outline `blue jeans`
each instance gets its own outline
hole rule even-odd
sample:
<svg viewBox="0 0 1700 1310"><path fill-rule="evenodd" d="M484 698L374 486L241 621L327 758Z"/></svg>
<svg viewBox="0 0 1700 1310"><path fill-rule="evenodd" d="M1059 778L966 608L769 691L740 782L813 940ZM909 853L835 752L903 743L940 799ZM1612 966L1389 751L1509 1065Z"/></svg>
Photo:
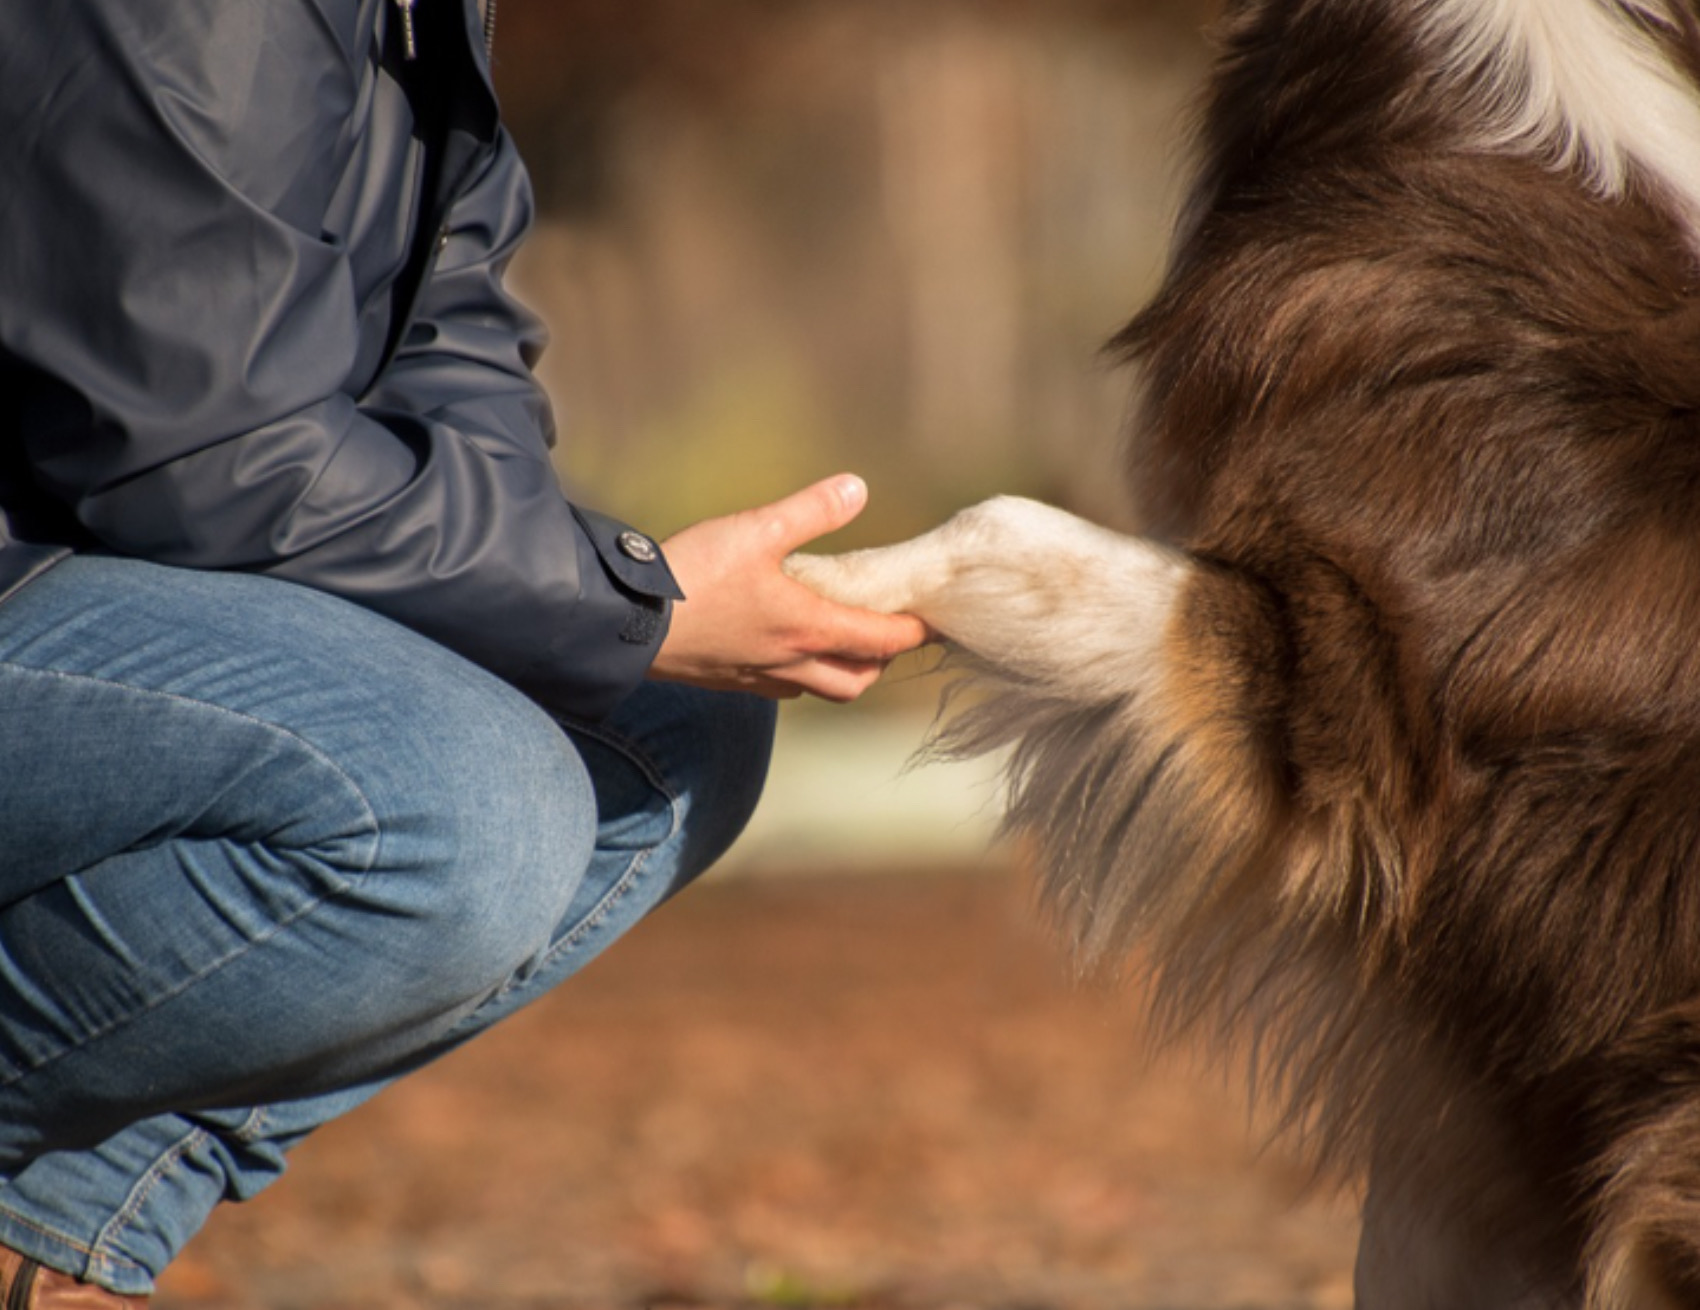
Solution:
<svg viewBox="0 0 1700 1310"><path fill-rule="evenodd" d="M725 850L750 815L767 768L774 708L755 698L647 683L606 724L563 726L500 681L436 645L346 602L277 581L84 556L60 564L0 608L0 1241L50 1266L126 1294L143 1294L221 1200L249 1197L281 1174L287 1149L317 1127L561 982Z"/></svg>

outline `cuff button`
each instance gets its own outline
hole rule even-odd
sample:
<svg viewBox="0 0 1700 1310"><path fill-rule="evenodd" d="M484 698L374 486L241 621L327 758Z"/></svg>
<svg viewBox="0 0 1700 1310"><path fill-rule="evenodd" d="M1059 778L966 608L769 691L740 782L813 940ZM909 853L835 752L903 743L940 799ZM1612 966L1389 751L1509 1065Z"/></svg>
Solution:
<svg viewBox="0 0 1700 1310"><path fill-rule="evenodd" d="M621 533L618 537L616 543L620 551L629 558L640 563L647 564L655 562L659 555L656 545L648 538L637 532L628 530Z"/></svg>

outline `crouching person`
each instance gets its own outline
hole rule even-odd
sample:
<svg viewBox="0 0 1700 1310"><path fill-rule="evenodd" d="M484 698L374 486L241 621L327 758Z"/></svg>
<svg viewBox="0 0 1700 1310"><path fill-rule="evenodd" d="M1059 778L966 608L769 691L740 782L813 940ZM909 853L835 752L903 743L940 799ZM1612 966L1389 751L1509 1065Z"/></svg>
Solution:
<svg viewBox="0 0 1700 1310"><path fill-rule="evenodd" d="M766 770L776 697L854 698L926 633L918 621L829 605L779 571L784 554L855 517L866 489L843 476L658 542L563 497L550 467L550 414L530 374L540 333L502 289L502 272L530 218L528 187L489 88L485 26L472 0L401 6L378 0L207 7L76 0L17 12L0 55L0 184L8 219L0 266L0 954L0 1302L12 1310L138 1305L216 1205L263 1189L303 1136L558 984L723 853L749 817Z"/></svg>

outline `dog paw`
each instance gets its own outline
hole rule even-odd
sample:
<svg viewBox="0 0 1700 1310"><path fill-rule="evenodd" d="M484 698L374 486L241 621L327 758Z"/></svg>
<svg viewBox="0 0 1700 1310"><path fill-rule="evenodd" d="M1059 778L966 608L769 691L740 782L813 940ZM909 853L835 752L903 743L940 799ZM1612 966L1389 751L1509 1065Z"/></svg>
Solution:
<svg viewBox="0 0 1700 1310"><path fill-rule="evenodd" d="M795 554L785 560L782 567L789 576L816 593L840 604L886 613L908 612L913 603L913 580L903 562L894 556L902 547L888 547L834 556Z"/></svg>

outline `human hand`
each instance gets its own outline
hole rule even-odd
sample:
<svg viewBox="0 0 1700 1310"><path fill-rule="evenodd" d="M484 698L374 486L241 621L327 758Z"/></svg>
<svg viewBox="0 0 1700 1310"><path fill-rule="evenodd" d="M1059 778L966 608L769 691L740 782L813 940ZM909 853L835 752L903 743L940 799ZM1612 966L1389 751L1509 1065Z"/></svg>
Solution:
<svg viewBox="0 0 1700 1310"><path fill-rule="evenodd" d="M844 474L812 485L772 504L695 524L662 543L669 563L687 599L675 602L669 631L651 668L651 677L718 689L745 690L775 698L793 698L806 692L838 703L853 700L874 683L892 658L929 640L928 628L914 616L881 614L829 602L782 572L781 563L792 551L852 521L867 503L867 488L859 477Z"/></svg>

